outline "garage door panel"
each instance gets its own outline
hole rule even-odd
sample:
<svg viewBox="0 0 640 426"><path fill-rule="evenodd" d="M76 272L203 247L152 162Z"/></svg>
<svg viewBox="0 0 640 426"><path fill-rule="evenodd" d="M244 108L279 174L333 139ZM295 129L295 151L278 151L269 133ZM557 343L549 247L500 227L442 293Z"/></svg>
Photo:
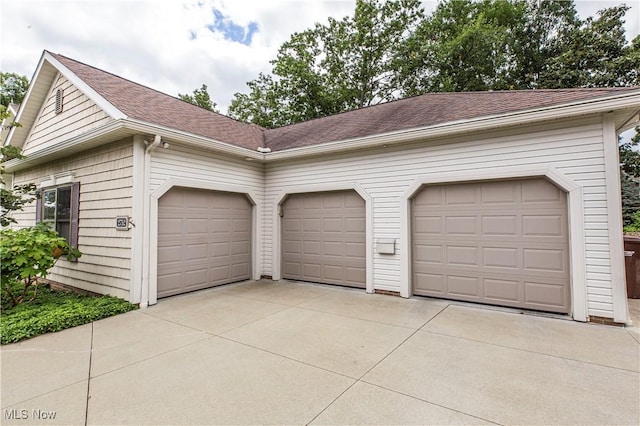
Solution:
<svg viewBox="0 0 640 426"><path fill-rule="evenodd" d="M524 270L531 270L555 272L564 272L566 269L564 260L565 256L565 252L563 250L551 249L524 249Z"/></svg>
<svg viewBox="0 0 640 426"><path fill-rule="evenodd" d="M484 236L518 236L518 217L515 215L502 215L498 216L488 215L483 215L482 218L481 234Z"/></svg>
<svg viewBox="0 0 640 426"><path fill-rule="evenodd" d="M565 306L567 303L568 293L563 285L556 285L547 283L525 282L524 287L525 302L532 305L536 305L546 310L552 310L555 308L564 312L568 312Z"/></svg>
<svg viewBox="0 0 640 426"><path fill-rule="evenodd" d="M366 223L365 218L359 217L346 217L344 220L344 232L364 233L366 230Z"/></svg>
<svg viewBox="0 0 640 426"><path fill-rule="evenodd" d="M305 232L318 232L318 233L323 231L322 224L322 220L319 218L304 218L302 221L303 226L302 227L302 231Z"/></svg>
<svg viewBox="0 0 640 426"><path fill-rule="evenodd" d="M159 247L158 252L158 262L161 263L178 262L182 260L182 245L173 245L171 246L163 247Z"/></svg>
<svg viewBox="0 0 640 426"><path fill-rule="evenodd" d="M304 197L302 200L302 208L305 209L314 210L318 210L322 208L322 203L323 201L321 197Z"/></svg>
<svg viewBox="0 0 640 426"><path fill-rule="evenodd" d="M428 273L416 272L414 275L414 284L416 291L428 292L432 295L440 296L444 296L446 292L445 277L441 274L434 274Z"/></svg>
<svg viewBox="0 0 640 426"><path fill-rule="evenodd" d="M208 280L208 268L205 267L200 269L192 270L185 272L185 278L184 282L187 289L191 288L195 286L199 286L207 284Z"/></svg>
<svg viewBox="0 0 640 426"><path fill-rule="evenodd" d="M249 274L250 268L248 263L240 263L232 265L232 277L237 278L235 277L240 277L245 276Z"/></svg>
<svg viewBox="0 0 640 426"><path fill-rule="evenodd" d="M483 282L484 298L499 302L505 302L518 303L521 301L520 288L522 287L520 282L516 280L508 280L484 279Z"/></svg>
<svg viewBox="0 0 640 426"><path fill-rule="evenodd" d="M341 256L345 255L344 250L344 244L340 241L322 241L323 248L320 254L330 255L331 256Z"/></svg>
<svg viewBox="0 0 640 426"><path fill-rule="evenodd" d="M416 244L414 252L414 260L417 262L423 262L440 265L444 263L444 245L434 245Z"/></svg>
<svg viewBox="0 0 640 426"><path fill-rule="evenodd" d="M183 223L182 219L168 219L160 218L158 221L159 232L159 236L162 235L168 236L171 235L176 235L178 236L182 234L182 229Z"/></svg>
<svg viewBox="0 0 640 426"><path fill-rule="evenodd" d="M218 266L209 268L207 278L210 283L218 284L219 283L225 283L231 281L230 266L226 264Z"/></svg>
<svg viewBox="0 0 640 426"><path fill-rule="evenodd" d="M304 263L302 265L302 274L309 279L314 280L318 280L318 281L322 280L323 276L322 271L322 264Z"/></svg>
<svg viewBox="0 0 640 426"><path fill-rule="evenodd" d="M449 206L472 205L477 204L477 189L466 186L460 185L450 186L445 188L445 204Z"/></svg>
<svg viewBox="0 0 640 426"><path fill-rule="evenodd" d="M511 204L518 203L520 200L518 186L511 182L494 182L488 185L482 184L480 186L482 204L486 205L497 204Z"/></svg>
<svg viewBox="0 0 640 426"><path fill-rule="evenodd" d="M473 236L477 235L477 217L473 216L450 216L445 219L446 227L446 235L468 235Z"/></svg>
<svg viewBox="0 0 640 426"><path fill-rule="evenodd" d="M208 245L205 241L205 243L195 244L190 244L186 246L186 258L193 260L201 260L209 258Z"/></svg>
<svg viewBox="0 0 640 426"><path fill-rule="evenodd" d="M482 266L489 267L494 267L514 269L518 269L523 267L519 263L520 256L518 254L518 249L514 248L494 247L482 247L482 259L483 261Z"/></svg>
<svg viewBox="0 0 640 426"><path fill-rule="evenodd" d="M323 245L322 241L312 241L306 240L303 244L303 253L306 255L322 255L323 253L322 245Z"/></svg>
<svg viewBox="0 0 640 426"><path fill-rule="evenodd" d="M522 217L523 229L523 236L560 236L567 235L563 225L563 216L559 214L555 215L539 215L533 216L525 215Z"/></svg>
<svg viewBox="0 0 640 426"><path fill-rule="evenodd" d="M537 180L523 181L522 184L522 198L523 204L532 203L539 204L555 204L561 202L565 196L564 192L542 179Z"/></svg>
<svg viewBox="0 0 640 426"><path fill-rule="evenodd" d="M459 265L464 265L477 266L480 264L479 251L477 247L473 246L446 246L446 254L447 264L456 266Z"/></svg>
<svg viewBox="0 0 640 426"><path fill-rule="evenodd" d="M566 194L544 179L521 180L428 186L422 189L412 201L411 214L414 293L423 295L563 312L569 311L569 250ZM543 283L529 291L532 297L525 297L527 283ZM439 196L444 193L445 203L438 203ZM544 297L536 295L546 292Z"/></svg>
<svg viewBox="0 0 640 426"><path fill-rule="evenodd" d="M165 297L189 291L250 278L250 231L251 205L245 195L239 194L183 188L173 188L159 199L158 210L158 297Z"/></svg>
<svg viewBox="0 0 640 426"><path fill-rule="evenodd" d="M422 216L415 219L414 224L414 231L416 236L423 235L442 235L444 232L444 224L442 216Z"/></svg>
<svg viewBox="0 0 640 426"><path fill-rule="evenodd" d="M355 258L359 261L366 256L366 243L350 243L348 242L344 244L344 256L351 258Z"/></svg>
<svg viewBox="0 0 640 426"><path fill-rule="evenodd" d="M243 241L235 241L231 242L231 254L235 256L236 255L241 255L243 256L250 251L250 242L247 240Z"/></svg>
<svg viewBox="0 0 640 426"><path fill-rule="evenodd" d="M300 276L302 273L302 267L301 263L297 262L286 262L284 263L283 264L283 275L286 276Z"/></svg>
<svg viewBox="0 0 640 426"><path fill-rule="evenodd" d="M454 296L464 296L476 298L481 296L480 278L475 276L449 275L446 278L447 285L446 286L448 294Z"/></svg>
<svg viewBox="0 0 640 426"><path fill-rule="evenodd" d="M338 191L322 193L295 194L288 197L282 207L283 278L365 287L365 202L355 191Z"/></svg>
<svg viewBox="0 0 640 426"><path fill-rule="evenodd" d="M211 230L212 233L227 233L230 228L230 219L226 218L215 218L210 220Z"/></svg>

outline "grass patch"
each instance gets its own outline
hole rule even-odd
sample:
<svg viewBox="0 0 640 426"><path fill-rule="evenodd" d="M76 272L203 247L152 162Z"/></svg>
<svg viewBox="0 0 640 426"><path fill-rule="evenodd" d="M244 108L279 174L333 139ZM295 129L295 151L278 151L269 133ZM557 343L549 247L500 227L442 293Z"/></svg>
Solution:
<svg viewBox="0 0 640 426"><path fill-rule="evenodd" d="M97 320L137 309L139 307L118 298L110 296L102 296L98 297L78 294L72 292L52 290L41 284L34 300L20 304L15 307L5 309L5 302L0 317L0 344L6 344L16 342L50 332L55 332L81 325Z"/></svg>

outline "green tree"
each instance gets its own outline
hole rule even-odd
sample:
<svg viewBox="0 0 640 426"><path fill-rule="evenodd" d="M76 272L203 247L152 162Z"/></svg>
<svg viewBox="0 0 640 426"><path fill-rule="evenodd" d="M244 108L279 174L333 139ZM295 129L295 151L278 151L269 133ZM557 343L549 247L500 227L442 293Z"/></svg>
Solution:
<svg viewBox="0 0 640 426"><path fill-rule="evenodd" d="M30 183L19 185L15 185L10 188L5 188L6 183L4 178L5 172L5 168L3 163L10 160L24 158L20 153L19 149L10 145L0 147L0 184L2 185L0 188L0 226L4 227L17 222L11 215L12 212L22 210L25 205L33 202L36 198L37 187L34 183Z"/></svg>
<svg viewBox="0 0 640 426"><path fill-rule="evenodd" d="M182 100L198 106L202 108L206 109L210 111L219 112L216 108L217 104L212 101L208 92L208 88L206 84L202 84L201 88L193 90L193 94L178 94L178 97Z"/></svg>
<svg viewBox="0 0 640 426"><path fill-rule="evenodd" d="M510 89L518 86L514 71L517 65L517 55L520 51L516 36L524 27L526 15L525 3L521 1L487 0L480 2L469 0L451 0L439 3L432 15L423 21L404 46L406 61L403 73L400 77L404 94L411 95L427 92L454 91L477 91L493 89Z"/></svg>
<svg viewBox="0 0 640 426"><path fill-rule="evenodd" d="M621 183L622 199L622 209L624 225L630 225L634 222L634 218L640 211L640 151L637 149L640 148L640 125L635 127L635 135L628 141L620 141L619 146Z"/></svg>
<svg viewBox="0 0 640 426"><path fill-rule="evenodd" d="M250 90L249 94L236 93L229 109L229 115L267 127L280 126L374 104L394 99L399 95L397 75L402 60L397 47L403 44L424 16L419 0L357 0L353 17L346 17L340 20L330 19L326 25L316 23L313 28L292 35L290 39L281 46L275 59L271 61L272 75L262 75L247 84Z"/></svg>
<svg viewBox="0 0 640 426"><path fill-rule="evenodd" d="M8 107L10 103L20 104L26 94L29 84L27 77L12 73L0 72L0 106Z"/></svg>
<svg viewBox="0 0 640 426"><path fill-rule="evenodd" d="M636 37L630 46L626 42L624 27L624 16L630 8L626 6L618 6L599 11L597 18L589 17L561 43L555 47L557 54L548 60L540 75L540 87L551 88L584 87L603 87L630 86L640 84L638 77L638 71L640 67L640 36Z"/></svg>

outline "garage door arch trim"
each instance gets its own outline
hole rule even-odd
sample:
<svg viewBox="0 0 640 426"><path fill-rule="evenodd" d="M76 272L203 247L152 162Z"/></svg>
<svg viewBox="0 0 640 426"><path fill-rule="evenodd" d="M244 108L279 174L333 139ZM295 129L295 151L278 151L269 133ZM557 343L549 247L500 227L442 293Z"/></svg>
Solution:
<svg viewBox="0 0 640 426"><path fill-rule="evenodd" d="M447 172L417 177L403 194L401 205L401 235L406 236L403 239L401 257L401 296L410 297L413 291L411 247L412 243L411 216L410 204L412 199L421 189L424 185L480 181L515 178L527 178L544 177L566 192L568 197L569 239L570 261L571 308L573 318L578 321L587 321L586 284L586 275L583 203L582 188L572 180L555 168L551 167L508 167L492 170L473 170L461 172Z"/></svg>
<svg viewBox="0 0 640 426"><path fill-rule="evenodd" d="M157 304L157 276L158 260L157 256L158 232L158 207L159 199L172 188L177 187L236 193L242 194L246 195L252 207L251 258L252 279L256 280L260 278L260 269L258 265L261 230L259 226L259 220L260 214L257 194L253 191L243 187L189 179L174 178L170 178L165 181L150 194L150 213L149 222L150 224L148 244L145 244L145 250L148 254L149 268L149 278L148 282L149 292L149 305Z"/></svg>
<svg viewBox="0 0 640 426"><path fill-rule="evenodd" d="M366 293L374 293L373 282L373 205L371 195L358 183L352 184L305 185L288 188L280 191L273 206L273 242L272 275L274 280L278 280L282 278L281 262L282 258L281 250L282 244L281 218L279 214L279 210L289 195L307 193L335 191L354 190L365 202L365 246L366 254L365 258L366 278Z"/></svg>

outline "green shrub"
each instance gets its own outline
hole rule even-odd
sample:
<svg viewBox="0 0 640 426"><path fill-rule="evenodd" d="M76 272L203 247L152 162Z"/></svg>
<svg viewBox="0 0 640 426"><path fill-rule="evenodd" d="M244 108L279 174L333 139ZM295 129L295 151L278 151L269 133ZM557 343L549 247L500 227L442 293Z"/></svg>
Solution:
<svg viewBox="0 0 640 426"><path fill-rule="evenodd" d="M627 232L640 232L640 211L636 211L632 216L632 222L628 225L624 226L624 231Z"/></svg>
<svg viewBox="0 0 640 426"><path fill-rule="evenodd" d="M2 304L3 308L10 306L15 306L25 301L32 300L38 292L38 279L45 278L60 256L66 255L69 260L82 256L80 252L75 248L69 246L65 239L59 236L55 230L45 223L41 223L35 226L16 230L5 228L0 231L0 283Z"/></svg>
<svg viewBox="0 0 640 426"><path fill-rule="evenodd" d="M0 317L0 340L2 344L12 343L46 333L59 331L122 313L137 309L137 306L115 297L105 296L100 297L74 294L70 292L54 291L44 286L40 286L37 296L32 300L3 311Z"/></svg>

